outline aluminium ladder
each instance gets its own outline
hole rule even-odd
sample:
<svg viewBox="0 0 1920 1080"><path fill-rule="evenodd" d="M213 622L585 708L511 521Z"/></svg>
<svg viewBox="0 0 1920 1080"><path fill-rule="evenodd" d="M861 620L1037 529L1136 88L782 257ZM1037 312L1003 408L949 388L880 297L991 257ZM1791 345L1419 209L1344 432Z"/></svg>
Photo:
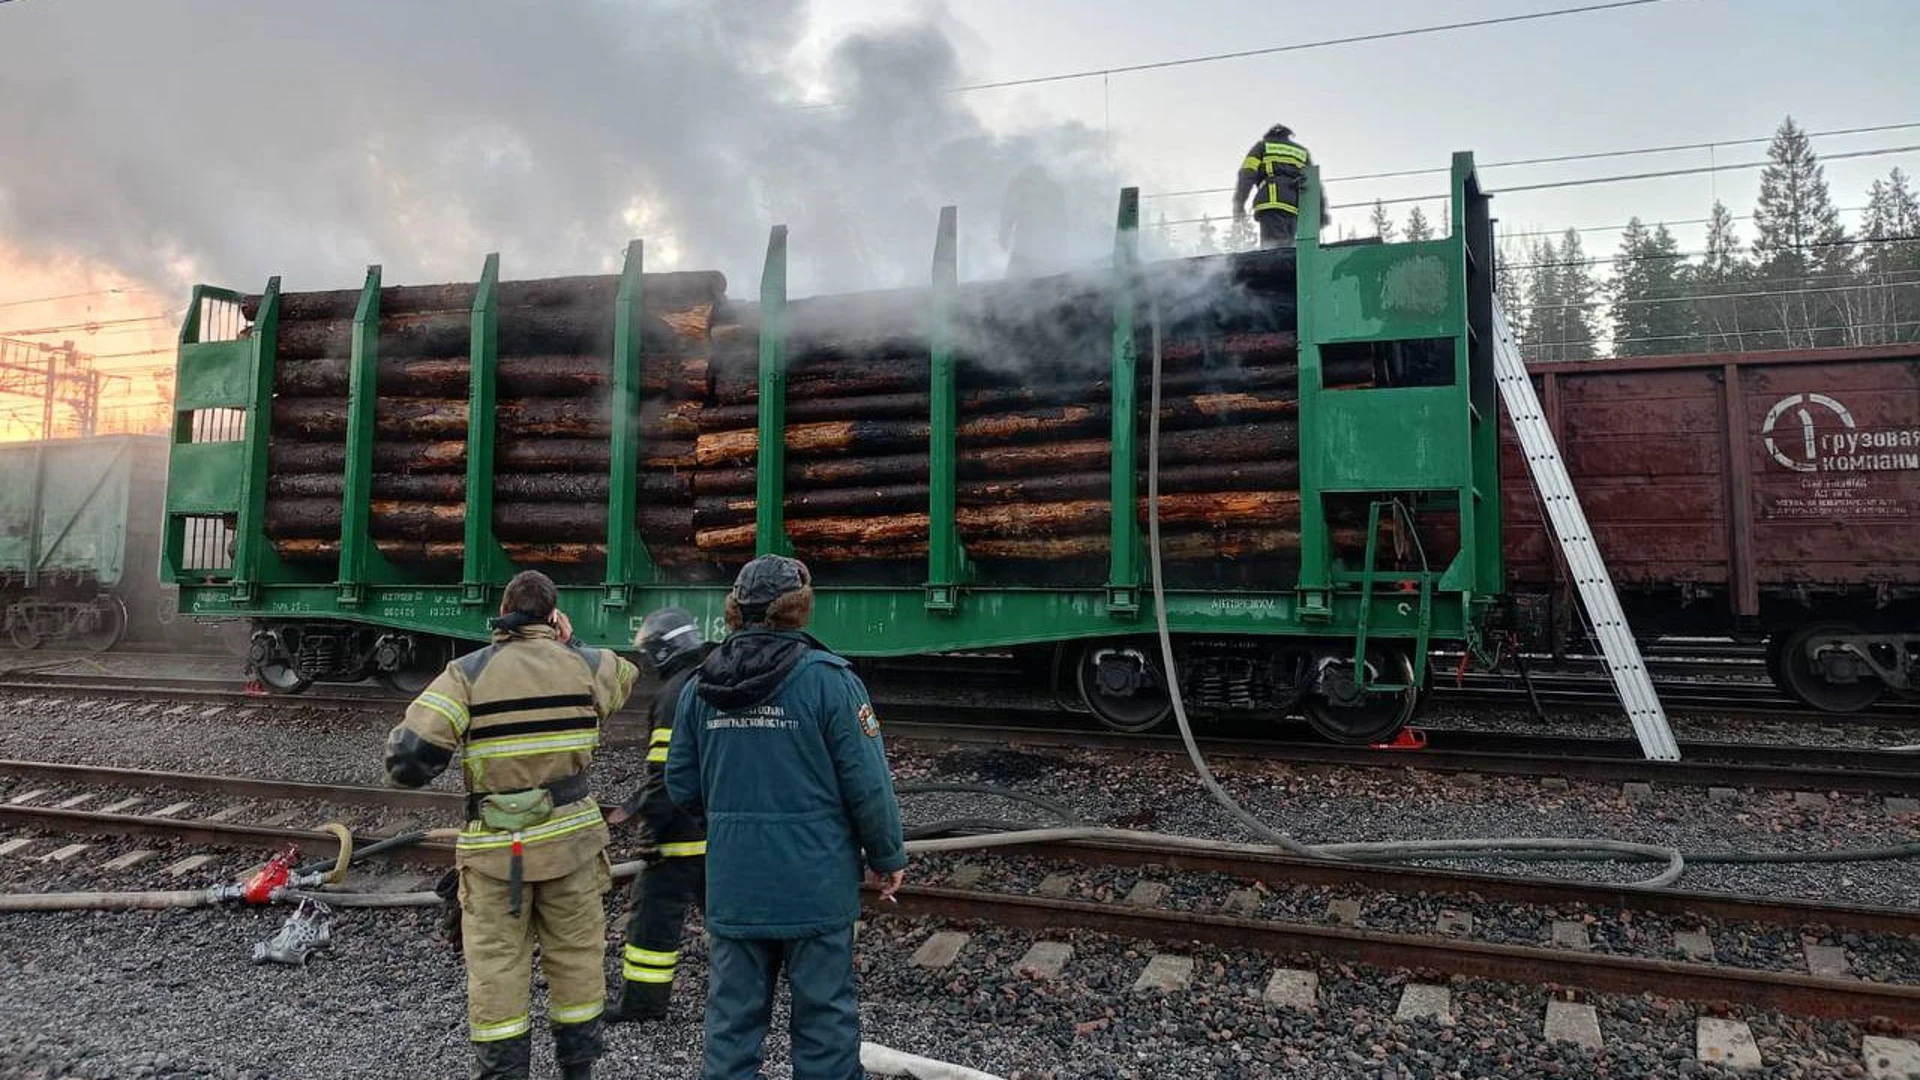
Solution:
<svg viewBox="0 0 1920 1080"><path fill-rule="evenodd" d="M1606 661L1612 680L1647 760L1678 761L1679 750L1608 573L1500 303L1493 304L1495 377L1535 486Z"/></svg>

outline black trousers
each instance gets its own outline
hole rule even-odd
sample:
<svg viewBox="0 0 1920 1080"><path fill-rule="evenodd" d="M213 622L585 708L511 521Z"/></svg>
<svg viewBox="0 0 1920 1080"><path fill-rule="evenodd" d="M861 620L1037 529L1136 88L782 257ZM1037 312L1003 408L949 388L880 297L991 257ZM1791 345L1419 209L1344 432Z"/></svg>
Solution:
<svg viewBox="0 0 1920 1080"><path fill-rule="evenodd" d="M689 905L698 905L704 912L705 890L704 855L665 857L647 867L633 884L633 909L627 926L622 968L624 984L623 997L632 996L663 1003L668 999L676 970L685 919Z"/></svg>
<svg viewBox="0 0 1920 1080"><path fill-rule="evenodd" d="M1260 236L1260 247L1267 248L1289 246L1294 242L1297 231L1298 215L1280 210L1269 209L1255 214Z"/></svg>

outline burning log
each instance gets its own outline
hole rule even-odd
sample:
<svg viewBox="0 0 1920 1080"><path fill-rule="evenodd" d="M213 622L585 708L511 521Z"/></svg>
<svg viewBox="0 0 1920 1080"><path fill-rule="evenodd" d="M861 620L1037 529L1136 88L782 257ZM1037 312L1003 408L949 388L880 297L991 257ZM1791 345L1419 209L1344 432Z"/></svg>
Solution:
<svg viewBox="0 0 1920 1080"><path fill-rule="evenodd" d="M1289 418L1266 423L1162 433L1160 458L1162 466L1292 460L1297 454L1297 425ZM957 469L962 480L1076 473L1106 469L1112 456L1109 441L1103 438L1012 446L960 448ZM846 459L828 458L787 463L786 484L790 490L879 485L925 480L929 466L929 456L923 452ZM695 496L753 493L757 488L754 468L701 469L691 477Z"/></svg>
<svg viewBox="0 0 1920 1080"><path fill-rule="evenodd" d="M960 446L1072 438L1109 428L1111 411L1105 402L1092 405L1067 405L965 417L956 426ZM845 420L813 423L789 423L785 432L786 452L797 457L897 451L927 444L930 426L924 421ZM1290 396L1234 393L1198 395L1162 401L1162 427L1179 429L1201 424L1290 415L1298 405ZM728 465L752 460L757 452L758 429L701 434L696 444L696 460L702 466Z"/></svg>
<svg viewBox="0 0 1920 1080"><path fill-rule="evenodd" d="M606 472L611 448L606 440L580 439L504 438L495 446L496 471L532 473L555 472L578 473ZM464 440L375 441L373 466L376 474L459 473L465 469L466 444ZM345 447L337 442L288 442L275 439L270 448L271 471L279 475L340 472L345 468ZM641 462L647 469L674 470L693 466L693 440L643 440Z"/></svg>
<svg viewBox="0 0 1920 1080"><path fill-rule="evenodd" d="M605 393L612 385L611 359L603 356L504 356L497 359L496 391L502 398L591 396ZM465 398L470 388L470 362L466 356L435 358L380 358L377 390L384 395L432 398L439 397ZM345 397L350 388L350 363L344 356L313 359L280 360L276 364L275 391L285 397ZM705 397L707 362L703 353L683 351L678 357L643 352L642 391L683 398Z"/></svg>
<svg viewBox="0 0 1920 1080"><path fill-rule="evenodd" d="M499 282L496 297L502 307L583 305L611 307L618 293L618 275L583 275L579 276ZM678 307L724 299L727 279L716 270L643 274L641 279L643 299L646 307ZM391 286L381 289L380 301L382 316L471 310L478 284L473 282L417 286ZM280 302L282 319L351 319L358 308L360 289L283 293ZM245 319L257 317L260 295L243 296L241 306Z"/></svg>
<svg viewBox="0 0 1920 1080"><path fill-rule="evenodd" d="M493 414L499 435L529 437L606 438L612 429L607 404L566 398L513 398L499 402ZM377 425L384 436L402 439L428 439L465 436L468 426L468 402L461 400L418 398L382 398L376 405ZM348 406L343 400L319 398L277 398L273 406L273 422L276 433L306 437L343 437L348 427ZM698 434L696 404L656 405L643 413L642 429L648 437L693 438Z"/></svg>
<svg viewBox="0 0 1920 1080"><path fill-rule="evenodd" d="M501 546L510 561L522 567L563 567L586 568L605 565L605 543L547 542L503 542ZM374 541L376 550L393 562L410 565L459 565L464 559L464 541L418 541L383 539ZM272 541L276 554L284 560L301 563L337 563L341 552L338 539L312 538L279 538ZM649 558L663 567L698 571L711 566L707 558L688 546L649 546Z"/></svg>
<svg viewBox="0 0 1920 1080"><path fill-rule="evenodd" d="M859 418L863 419L926 418L932 402L923 385L919 391L835 398L800 398L789 401L784 414L790 424ZM1101 402L1108 398L1110 381L1103 377L1089 383L980 388L960 392L958 406L962 415L1026 407ZM1298 372L1290 366L1261 368L1228 368L1177 373L1162 380L1164 395L1246 392L1292 388ZM702 432L718 432L754 426L757 422L757 404L711 405L699 411L698 420Z"/></svg>
<svg viewBox="0 0 1920 1080"><path fill-rule="evenodd" d="M560 538L605 537L608 507L605 502L525 502L500 500L494 503L494 531L503 541L554 542ZM377 499L370 501L369 530L376 538L435 541L464 539L466 508L463 502L425 502ZM331 499L283 498L268 504L267 533L277 538L337 537L341 527L341 503ZM636 520L642 531L670 539L691 537L694 528L692 507L651 504L640 507Z"/></svg>
<svg viewBox="0 0 1920 1080"><path fill-rule="evenodd" d="M608 501L609 478L588 473L500 473L494 477L495 498L507 501ZM461 502L466 498L464 473L425 473L421 474L375 474L372 478L372 497L379 499ZM338 499L344 497L344 477L337 473L274 474L269 480L269 494L277 497ZM641 470L638 476L638 491L643 500L684 502L691 499L691 475L660 470Z"/></svg>
<svg viewBox="0 0 1920 1080"><path fill-rule="evenodd" d="M1069 535L1090 531L1107 523L1110 504L1103 499L1066 502L1011 504L960 508L956 513L956 526L969 544L974 535L1002 538ZM1160 520L1173 524L1205 524L1231 520L1237 526L1298 523L1299 495L1291 492L1225 492L1161 495ZM925 537L930 527L926 512L889 515L798 519L785 522L789 539L853 545L883 544ZM729 551L753 544L754 525L695 530L694 542L703 551ZM1145 500L1140 500L1139 513L1145 514Z"/></svg>
<svg viewBox="0 0 1920 1080"><path fill-rule="evenodd" d="M377 440L374 445L373 466L376 472L438 473L463 471L466 465L466 445L464 440L414 441L404 442ZM345 470L345 445L335 442L294 442L275 438L269 446L270 469L277 474L336 472Z"/></svg>
<svg viewBox="0 0 1920 1080"><path fill-rule="evenodd" d="M961 481L957 489L957 504L976 506L1097 499L1110 492L1111 474L1101 471L1005 479ZM786 512L787 518L880 513L926 509L931 492L925 481L913 483L787 491ZM1288 461L1180 466L1161 470L1162 493L1186 493L1246 490L1288 490L1297 484L1297 463ZM696 528L715 528L751 521L758 502L749 495L700 496L694 500ZM1141 491L1146 483L1144 468L1138 476Z"/></svg>
<svg viewBox="0 0 1920 1080"><path fill-rule="evenodd" d="M1296 528L1220 529L1188 529L1162 533L1162 558L1169 563L1206 561L1297 558L1301 538ZM1107 558L1110 539L1105 532L1046 538L985 538L966 541L969 557L979 560L1051 562ZM836 541L793 538L795 555L817 566L853 565L924 560L928 556L926 539L870 545L852 545ZM1364 529L1335 528L1331 535L1336 547L1346 551L1364 548ZM729 550L708 550L707 556L722 563L751 558L753 547L750 541Z"/></svg>
<svg viewBox="0 0 1920 1080"><path fill-rule="evenodd" d="M609 356L612 347L613 315L611 308L510 308L499 313L495 342L500 355L542 355ZM382 317L378 339L380 357L453 357L470 352L471 316L464 312L424 312ZM302 320L280 322L275 357L284 360L350 356L353 326L350 320ZM642 318L642 351L672 355L687 350L689 340L704 342L711 305L679 313L672 321L653 311Z"/></svg>

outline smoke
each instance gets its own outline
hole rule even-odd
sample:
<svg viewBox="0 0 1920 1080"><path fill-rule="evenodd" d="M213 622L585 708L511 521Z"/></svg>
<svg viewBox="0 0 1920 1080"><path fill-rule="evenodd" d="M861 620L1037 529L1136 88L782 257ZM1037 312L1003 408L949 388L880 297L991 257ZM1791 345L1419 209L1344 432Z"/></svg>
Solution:
<svg viewBox="0 0 1920 1080"><path fill-rule="evenodd" d="M290 290L352 286L365 263L382 262L390 283L474 279L486 251L500 250L506 278L614 270L627 237L647 238L650 268L721 268L739 297L756 288L769 225L790 225L791 289L797 294L925 283L940 205L960 205L962 275L996 276L1004 262L996 227L1009 184L1024 167L1041 165L1068 193L1070 224L1051 243L1064 263L1099 259L1106 250L1116 183L1099 166L1098 134L1076 124L1041 124L1013 132L990 130L949 87L963 80L961 64L939 8L834 43L822 70L827 107L808 106L790 60L808 31L805 0L583 0L537 4L512 0L336 0L323 4L260 3L255 0L35 0L0 8L0 236L29 250L101 260L170 291L195 278L251 289L277 272Z"/></svg>

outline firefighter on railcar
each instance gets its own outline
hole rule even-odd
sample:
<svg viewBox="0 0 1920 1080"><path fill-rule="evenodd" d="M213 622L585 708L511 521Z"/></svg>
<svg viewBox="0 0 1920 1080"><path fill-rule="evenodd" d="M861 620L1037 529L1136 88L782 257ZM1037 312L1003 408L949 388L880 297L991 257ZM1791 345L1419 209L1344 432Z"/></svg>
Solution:
<svg viewBox="0 0 1920 1080"><path fill-rule="evenodd" d="M1292 131L1286 124L1275 124L1249 149L1239 169L1233 200L1233 216L1236 221L1244 220L1249 196L1256 195L1252 211L1259 229L1260 247L1267 248L1289 246L1294 242L1298 226L1299 204L1306 186L1306 175L1311 159L1308 150L1294 141Z"/></svg>

